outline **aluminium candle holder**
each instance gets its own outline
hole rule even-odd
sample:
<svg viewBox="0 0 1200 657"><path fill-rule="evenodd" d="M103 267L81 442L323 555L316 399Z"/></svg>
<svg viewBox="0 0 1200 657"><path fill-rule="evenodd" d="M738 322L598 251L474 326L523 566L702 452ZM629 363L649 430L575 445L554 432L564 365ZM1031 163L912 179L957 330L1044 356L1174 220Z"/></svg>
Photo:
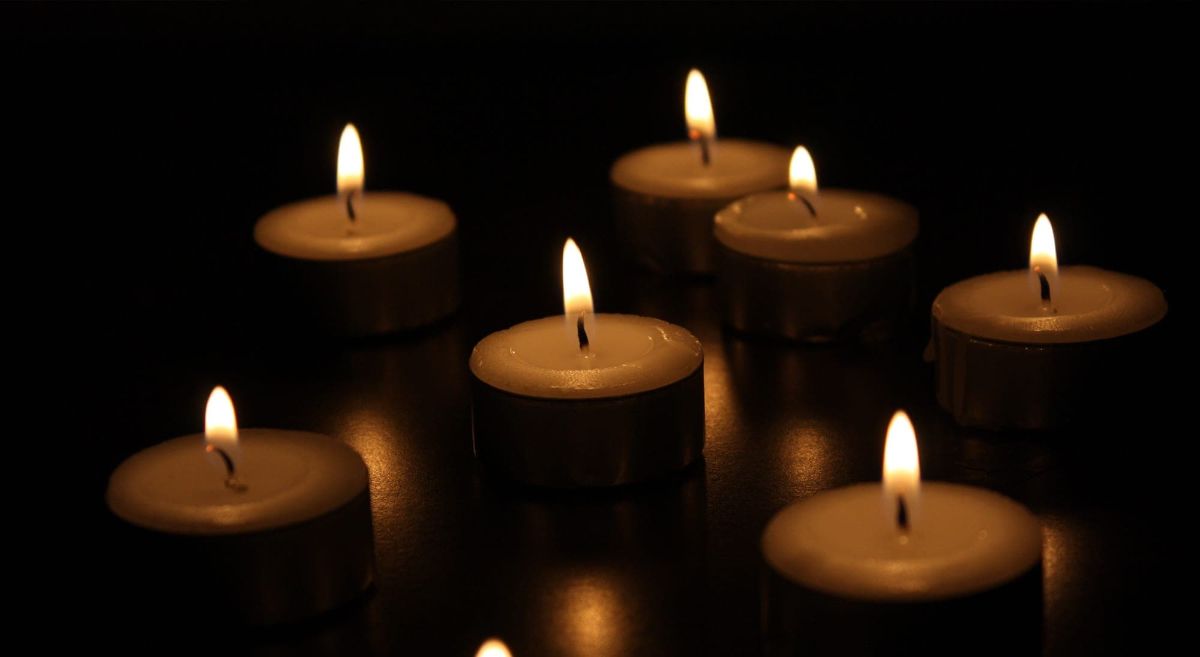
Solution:
<svg viewBox="0 0 1200 657"><path fill-rule="evenodd" d="M1040 564L1001 586L968 596L922 602L883 602L843 598L804 587L784 577L764 562L762 566L762 626L765 654L771 657L796 657L812 655L862 656L964 653L1002 656L1039 654L1042 648L1043 608L1043 572Z"/></svg>
<svg viewBox="0 0 1200 657"><path fill-rule="evenodd" d="M265 252L272 288L280 293L284 316L297 318L322 333L351 337L358 337L406 331L434 323L454 313L460 304L457 233L456 229L437 241L416 249L382 257L356 260L308 260Z"/></svg>
<svg viewBox="0 0 1200 657"><path fill-rule="evenodd" d="M654 273L700 276L711 275L715 268L714 243L712 232L712 219L716 212L737 198L676 198L640 193L614 185L613 190L617 233L625 255L641 267Z"/></svg>
<svg viewBox="0 0 1200 657"><path fill-rule="evenodd" d="M670 384L644 392L624 396L581 399L534 398L500 390L472 375L472 423L475 453L487 469L505 479L528 485L552 488L584 488L626 485L662 478L684 469L702 455L705 435L702 361L692 373Z"/></svg>
<svg viewBox="0 0 1200 657"><path fill-rule="evenodd" d="M1119 337L1087 342L1039 344L1005 342L968 334L948 327L933 316L931 323L931 340L926 350L926 360L934 363L936 397L939 403L961 426L991 429L1045 430L1091 421L1112 421L1112 415L1102 410L1138 407L1136 401L1146 396L1145 386L1150 368L1157 328Z"/></svg>
<svg viewBox="0 0 1200 657"><path fill-rule="evenodd" d="M914 305L914 260L910 246L889 255L874 259L839 263L806 263L764 259L738 252L717 241L718 275L718 292L724 323L739 332L810 342L824 342L849 339L878 340L892 336Z"/></svg>
<svg viewBox="0 0 1200 657"><path fill-rule="evenodd" d="M141 590L139 598L152 604L149 614L161 614L168 625L181 617L237 626L259 626L293 623L325 613L353 601L370 588L375 576L374 544L369 494L365 489L343 505L317 517L301 523L254 532L219 535L196 535L161 532L121 522L131 572L141 572L130 584ZM147 558L151 564L164 564L164 568L146 568Z"/></svg>

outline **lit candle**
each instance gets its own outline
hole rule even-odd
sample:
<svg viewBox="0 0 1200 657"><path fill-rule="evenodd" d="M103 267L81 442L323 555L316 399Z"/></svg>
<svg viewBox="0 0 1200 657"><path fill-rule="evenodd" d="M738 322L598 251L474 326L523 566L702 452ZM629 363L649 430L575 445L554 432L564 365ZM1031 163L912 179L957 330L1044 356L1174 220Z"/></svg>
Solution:
<svg viewBox="0 0 1200 657"><path fill-rule="evenodd" d="M768 655L824 654L944 654L981 649L987 654L1028 654L1040 646L1041 588L1041 528L1033 513L1003 495L975 487L921 481L915 433L907 415L897 411L887 430L882 483L859 484L823 492L788 506L774 516L763 533L762 547L767 573L763 612Z"/></svg>
<svg viewBox="0 0 1200 657"><path fill-rule="evenodd" d="M498 639L493 638L486 641L481 645L477 652L475 657L513 657L505 643Z"/></svg>
<svg viewBox="0 0 1200 657"><path fill-rule="evenodd" d="M699 71L693 69L689 74L685 90L685 113L689 141L654 145L626 154L616 161L611 171L616 203L617 228L625 247L637 262L654 271L705 274L713 271L712 219L715 212L737 198L756 192L783 187L787 180L787 154L785 149L767 143L730 139L717 139L714 112L705 80Z"/></svg>
<svg viewBox="0 0 1200 657"><path fill-rule="evenodd" d="M282 295L293 295L299 313L322 329L340 334L365 335L408 329L432 323L452 313L459 304L455 215L444 202L406 192L365 191L362 149L357 130L349 123L343 131L338 150L337 194L293 203L276 209L259 219L254 230L255 241L273 256Z"/></svg>
<svg viewBox="0 0 1200 657"><path fill-rule="evenodd" d="M564 314L526 322L488 336L476 345L470 359L473 382L473 426L476 454L485 465L504 477L529 484L560 487L620 485L657 477L680 470L701 455L704 439L702 349L698 340L684 328L656 319L621 314L595 314L581 253L573 241L568 239L563 252Z"/></svg>
<svg viewBox="0 0 1200 657"><path fill-rule="evenodd" d="M1145 279L1086 266L1058 267L1054 235L1049 219L1043 214L1037 219L1032 236L1028 268L979 276L952 285L940 293L932 305L932 340L928 356L936 361L938 401L963 425L996 428L1040 429L1062 425L1081 419L1097 406L1126 397L1130 385L1141 385L1129 368L1138 368L1139 348L1135 339L1166 316L1167 305L1161 290Z"/></svg>
<svg viewBox="0 0 1200 657"><path fill-rule="evenodd" d="M911 246L918 233L917 211L911 206L889 197L866 192L818 188L815 166L806 148L798 147L794 151L789 169L789 191L762 192L739 200L716 213L714 231L717 244L717 275L725 322L737 330L803 340L821 341L842 337L887 337L911 307L913 292L913 266Z"/></svg>
<svg viewBox="0 0 1200 657"><path fill-rule="evenodd" d="M106 500L113 513L132 527L133 543L156 561L170 560L178 569L168 573L144 573L154 603L187 610L202 609L207 622L226 620L256 624L294 621L336 607L363 592L373 580L374 562L367 470L361 458L346 445L322 435L293 431L237 428L232 402L223 387L215 388L206 408L205 434L177 438L146 449L128 458L111 474Z"/></svg>

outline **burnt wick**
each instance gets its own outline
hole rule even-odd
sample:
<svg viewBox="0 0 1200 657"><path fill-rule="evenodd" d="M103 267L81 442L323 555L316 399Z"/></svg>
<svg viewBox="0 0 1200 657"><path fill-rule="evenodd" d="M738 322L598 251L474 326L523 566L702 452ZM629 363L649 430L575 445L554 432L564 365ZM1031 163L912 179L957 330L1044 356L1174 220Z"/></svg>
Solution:
<svg viewBox="0 0 1200 657"><path fill-rule="evenodd" d="M788 193L789 200L794 201L798 201L804 204L804 205L808 210L813 218L816 218L817 214L815 207L810 200L794 191Z"/></svg>
<svg viewBox="0 0 1200 657"><path fill-rule="evenodd" d="M584 353L588 353L590 349L590 340L585 328L584 315L582 312L578 317L577 322L577 334L580 351Z"/></svg>
<svg viewBox="0 0 1200 657"><path fill-rule="evenodd" d="M236 477L235 466L233 461L226 451L213 445L207 445L205 449L209 453L217 454L222 460L226 469L226 475L225 486L239 492L244 491L247 487L238 481Z"/></svg>
<svg viewBox="0 0 1200 657"><path fill-rule="evenodd" d="M1044 304L1049 304L1051 301L1051 291L1049 282L1046 275L1039 271L1037 273L1039 281L1041 299Z"/></svg>

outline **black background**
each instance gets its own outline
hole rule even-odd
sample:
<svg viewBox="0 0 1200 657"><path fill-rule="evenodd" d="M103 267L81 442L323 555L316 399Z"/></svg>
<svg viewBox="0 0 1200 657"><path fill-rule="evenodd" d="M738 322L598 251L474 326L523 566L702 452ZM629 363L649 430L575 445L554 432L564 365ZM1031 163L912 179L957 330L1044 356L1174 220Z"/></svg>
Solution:
<svg viewBox="0 0 1200 657"><path fill-rule="evenodd" d="M414 8L349 5L321 10L210 5L38 5L0 7L5 60L11 287L51 380L54 422L78 451L64 513L90 538L68 568L85 574L72 618L96 628L87 640L132 648L149 643L138 600L124 596L102 488L118 461L145 445L199 430L206 392L217 382L230 387L244 426L279 426L327 432L356 446L371 467L381 582L369 599L320 622L230 640L216 627L195 630L227 651L467 655L491 633L509 639L517 654L749 654L757 650L757 534L780 505L823 488L877 477L885 421L897 405L913 409L927 477L977 483L1011 494L1037 511L1047 526L1047 654L1147 651L1176 620L1163 594L1174 581L1175 445L1191 433L1168 406L1097 409L1113 419L1089 431L1030 436L959 431L936 407L922 353L928 304L939 289L968 275L1024 265L1032 220L1043 210L1054 220L1061 264L1085 263L1142 275L1162 286L1173 306L1148 390L1157 391L1183 367L1179 314L1189 312L1180 271L1193 218L1194 76L1189 16L1183 6L1035 5L442 5ZM631 274L616 258L607 195L607 169L619 154L648 143L683 138L682 81L693 65L709 78L720 134L809 146L824 185L870 189L904 198L921 209L918 307L907 335L887 347L802 348L726 335L713 315L710 287ZM678 482L614 495L564 497L509 490L483 477L471 456L465 362L472 344L492 330L558 311L560 243L570 234L585 251L599 310L652 314L690 327L705 342L709 444L705 463ZM415 335L352 343L310 339L263 321L251 232L255 218L280 203L332 191L337 137L346 121L357 123L365 144L368 188L409 190L448 200L460 218L466 302L455 319ZM179 566L149 561L162 575Z"/></svg>

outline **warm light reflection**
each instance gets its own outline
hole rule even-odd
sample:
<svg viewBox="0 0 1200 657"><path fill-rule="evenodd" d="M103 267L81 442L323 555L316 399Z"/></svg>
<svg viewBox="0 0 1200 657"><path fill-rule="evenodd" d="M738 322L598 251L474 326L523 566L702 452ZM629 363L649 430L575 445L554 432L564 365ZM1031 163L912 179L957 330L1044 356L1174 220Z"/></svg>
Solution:
<svg viewBox="0 0 1200 657"><path fill-rule="evenodd" d="M906 507L906 514L912 516L919 501L920 475L919 457L914 428L907 414L898 410L893 416L889 424L885 442L883 476L883 481L886 509L889 514L893 513L902 500Z"/></svg>
<svg viewBox="0 0 1200 657"><path fill-rule="evenodd" d="M1055 239L1052 226L1046 214L1039 215L1033 230L1030 247L1029 268L1031 281L1044 303L1049 303L1058 297L1059 287L1059 277Z"/></svg>
<svg viewBox="0 0 1200 657"><path fill-rule="evenodd" d="M511 653L505 644L498 639L493 638L486 641L482 644L476 654L476 657L512 657Z"/></svg>
<svg viewBox="0 0 1200 657"><path fill-rule="evenodd" d="M342 132L339 144L337 160L337 191L339 196L358 195L362 194L364 183L364 166L362 148L358 132L353 124L347 124Z"/></svg>
<svg viewBox="0 0 1200 657"><path fill-rule="evenodd" d="M206 405L205 418L205 443L208 450L217 449L222 450L231 461L231 465L236 466L238 450L238 430L234 408L230 395L222 386L217 386L212 391Z"/></svg>
<svg viewBox="0 0 1200 657"><path fill-rule="evenodd" d="M693 140L713 140L716 136L715 120L709 91L704 76L696 69L691 69L688 75L685 92L685 113L688 130L689 138Z"/></svg>
<svg viewBox="0 0 1200 657"><path fill-rule="evenodd" d="M593 314L593 304L588 277L581 251L573 240L568 238L564 246L562 262L562 277L564 312L568 317L574 317L582 313Z"/></svg>
<svg viewBox="0 0 1200 657"><path fill-rule="evenodd" d="M815 165L809 152L804 146L797 146L792 155L789 168L789 188L794 192L813 194L817 193L817 180Z"/></svg>
<svg viewBox="0 0 1200 657"><path fill-rule="evenodd" d="M621 614L618 599L611 582L602 576L590 576L577 579L569 584L564 592L562 628L566 630L566 636L576 655L616 655L622 652L618 639L621 629Z"/></svg>

